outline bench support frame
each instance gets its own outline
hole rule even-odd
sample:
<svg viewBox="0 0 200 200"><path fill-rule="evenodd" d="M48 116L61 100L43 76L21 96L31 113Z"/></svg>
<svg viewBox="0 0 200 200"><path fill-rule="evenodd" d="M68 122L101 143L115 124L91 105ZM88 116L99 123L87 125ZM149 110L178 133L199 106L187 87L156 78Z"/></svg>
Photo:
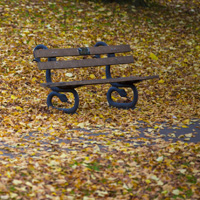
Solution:
<svg viewBox="0 0 200 200"><path fill-rule="evenodd" d="M134 109L136 104L138 100L138 92L136 86L132 84L115 83L111 83L112 87L108 90L107 94L107 98L109 105L118 108L128 109L130 108ZM119 87L131 88L133 92L133 98L132 102L128 103L122 103L114 102L112 99L112 92L117 91L120 95L122 97L127 97L127 94L125 90L123 89L119 89ZM110 65L107 65L106 68L106 77L107 79L112 78L112 76L110 70ZM104 42L98 42L94 45L97 46L109 46ZM111 57L115 57L115 54L109 54L106 56ZM98 55L96 55L96 57L101 57Z"/></svg>
<svg viewBox="0 0 200 200"><path fill-rule="evenodd" d="M113 86L108 90L107 94L107 98L109 105L114 107L126 109L130 108L134 109L136 104L138 100L138 92L136 86L131 83L126 84L120 83L109 83ZM62 111L66 113L75 113L79 105L79 97L77 92L74 88L70 89L62 89L58 87L51 87L52 92L48 95L47 99L47 103L48 107L52 107ZM54 96L56 96L63 102L69 103L67 98L65 94L61 94L60 92L65 92L72 93L74 97L74 102L75 100L73 107L69 108L60 108L53 106L52 100ZM120 89L121 87L130 88L132 89L133 93L133 98L132 102L128 103L120 103L113 101L112 96L112 92L117 91L121 97L126 97L127 95L126 91L124 89ZM51 74L51 70L47 68L46 73L46 82L48 83L52 83ZM108 79L112 78L110 70L110 65L106 65L106 78ZM44 45L37 45L34 50L34 51L40 49L49 49ZM94 47L101 46L109 46L104 42L97 42ZM109 57L115 57L115 53L110 53L106 55ZM56 57L50 57L52 58L48 58L48 61L56 61ZM35 58L34 61L39 62L40 62L40 58ZM95 55L96 58L100 58L100 55Z"/></svg>

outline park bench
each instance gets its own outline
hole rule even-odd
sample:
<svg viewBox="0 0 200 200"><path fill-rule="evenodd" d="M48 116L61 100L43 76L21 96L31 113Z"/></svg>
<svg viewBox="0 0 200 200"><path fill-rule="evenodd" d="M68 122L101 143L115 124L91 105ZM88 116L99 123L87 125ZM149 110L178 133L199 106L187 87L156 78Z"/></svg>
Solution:
<svg viewBox="0 0 200 200"><path fill-rule="evenodd" d="M73 48L59 49L49 49L45 46L41 44L36 46L34 50L34 59L38 64L38 68L41 70L46 70L46 83L41 83L41 86L51 88L52 92L48 95L47 99L47 103L48 107L52 107L63 111L67 113L75 113L79 105L79 97L77 92L75 88L88 85L105 84L111 84L111 88L107 91L107 98L109 105L114 107L127 109L128 108L134 108L137 102L138 98L138 94L137 89L134 84L149 79L158 78L157 74L154 76L138 77L132 76L126 77L112 78L110 70L110 65L129 64L134 62L133 56L115 56L116 53L121 53L130 52L131 50L129 45L117 45L109 46L103 42L97 42L94 47ZM101 66L106 65L106 78L102 79L84 80L80 81L58 82L52 82L51 75L51 70L62 69L81 68ZM67 92L73 94L74 100L73 107L65 108L55 107L52 102L52 98L56 96L63 102L68 102L68 99L65 94L60 93L63 92ZM112 95L114 91L118 92L121 97L127 97L127 92L123 88L131 88L133 92L133 99L129 102L117 102L113 100ZM64 57L67 56L84 56L84 58L76 60L56 60L57 57ZM100 58L102 54L106 54L107 57ZM48 60L45 62L40 60L45 58ZM88 58L88 55L93 56L92 58ZM87 55L87 59L85 58Z"/></svg>

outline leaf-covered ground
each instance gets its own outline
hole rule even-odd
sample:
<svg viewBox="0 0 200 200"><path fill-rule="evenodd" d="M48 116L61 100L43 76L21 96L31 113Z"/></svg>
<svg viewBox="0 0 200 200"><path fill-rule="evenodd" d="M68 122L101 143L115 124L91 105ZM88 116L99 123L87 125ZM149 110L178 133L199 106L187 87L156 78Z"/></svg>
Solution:
<svg viewBox="0 0 200 200"><path fill-rule="evenodd" d="M169 142L164 140L159 133L165 126L185 128L194 122L198 122L200 114L200 74L199 59L200 52L199 1L193 1L189 4L185 1L161 1L161 6L137 9L129 4L108 3L104 4L91 1L56 1L0 0L0 107L0 155L0 199L139 199L198 199L200 195L200 143L185 143L200 132L187 133L185 142ZM48 109L46 105L46 98L50 90L41 87L39 82L45 82L45 73L39 70L33 60L33 49L38 44L43 44L50 48L82 47L94 45L98 41L104 41L110 45L125 44L130 44L135 61L133 65L112 68L113 76L130 75L143 76L156 74L160 76L159 80L144 81L138 85L139 99L136 110L122 110L108 107L106 96L109 85L88 86L77 89L80 97L80 105L75 115L64 114L56 110ZM66 80L64 75L73 80L89 79L94 77L102 79L105 75L104 67L87 69L63 71L54 73L55 80ZM148 127L144 137L140 137L140 127ZM151 137L156 138L151 145Z"/></svg>

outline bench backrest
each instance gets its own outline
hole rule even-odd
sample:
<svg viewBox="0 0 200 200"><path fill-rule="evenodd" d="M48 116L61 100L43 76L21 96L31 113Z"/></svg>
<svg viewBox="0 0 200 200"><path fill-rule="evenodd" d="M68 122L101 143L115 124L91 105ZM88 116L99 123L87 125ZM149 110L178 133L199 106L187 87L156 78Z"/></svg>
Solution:
<svg viewBox="0 0 200 200"><path fill-rule="evenodd" d="M89 47L79 48L57 49L39 49L35 51L34 50L34 54L35 58L52 58L70 56L79 56L92 55L109 54L122 53L131 51L131 49L129 45L114 45L113 46L109 46ZM102 66L107 65L126 64L133 63L134 61L133 56L120 56L116 57L110 56L111 57L103 58L89 59L73 60L61 61L39 62L37 67L41 70L54 69L67 69L71 68L88 67Z"/></svg>

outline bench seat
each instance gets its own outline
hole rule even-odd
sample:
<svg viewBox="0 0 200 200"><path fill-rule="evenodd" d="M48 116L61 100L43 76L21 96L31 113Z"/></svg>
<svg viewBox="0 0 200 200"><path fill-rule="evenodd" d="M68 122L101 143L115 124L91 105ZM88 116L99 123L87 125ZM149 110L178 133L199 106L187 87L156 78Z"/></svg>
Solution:
<svg viewBox="0 0 200 200"><path fill-rule="evenodd" d="M51 83L53 82L47 83L41 83L41 86L44 87L50 87L48 88L54 87L58 87L62 89L72 89L83 86L90 85L103 84L118 83L122 83L126 85L130 85L131 84L140 82L144 80L154 79L155 78L159 78L159 76L155 75L156 76L137 77L132 76L128 77L115 78L103 79L86 80L80 81L61 82L57 82Z"/></svg>

